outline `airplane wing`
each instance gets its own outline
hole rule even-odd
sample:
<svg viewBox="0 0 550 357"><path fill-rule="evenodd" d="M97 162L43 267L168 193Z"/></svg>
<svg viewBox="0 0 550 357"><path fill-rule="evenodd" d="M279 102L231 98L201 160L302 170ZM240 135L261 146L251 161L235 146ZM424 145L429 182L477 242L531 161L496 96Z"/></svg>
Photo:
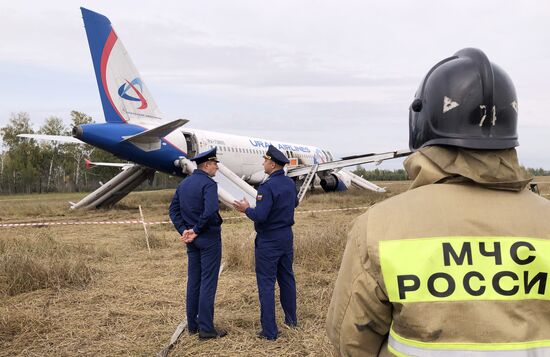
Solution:
<svg viewBox="0 0 550 357"><path fill-rule="evenodd" d="M318 166L316 172L339 169L345 167L358 165L375 162L378 163L385 160L408 156L412 152L409 150L400 150L377 154L373 153L363 155L349 156L338 160L317 164ZM306 175L311 172L311 170L314 165L305 165L287 169L287 176L292 177Z"/></svg>
<svg viewBox="0 0 550 357"><path fill-rule="evenodd" d="M56 141L62 143L64 143L85 144L85 142L71 136L52 135L36 134L19 134L16 136L20 137L33 139L37 140L48 141Z"/></svg>
<svg viewBox="0 0 550 357"><path fill-rule="evenodd" d="M186 119L178 119L173 121L153 128L131 136L125 137L123 141L132 143L141 149L145 151L152 151L160 149L161 145L161 138L169 134L178 128L184 125L190 121Z"/></svg>
<svg viewBox="0 0 550 357"><path fill-rule="evenodd" d="M380 193L385 192L385 189L355 174L341 170L342 168L357 165L373 162L380 163L381 161L410 155L412 151L406 150L395 151L377 154L372 153L363 155L349 156L338 160L322 163L317 163L313 165L305 165L289 168L286 176L293 177L303 176L303 182L298 193L298 201L301 202L312 183L316 175L321 178L321 185L325 191L339 191L344 189L352 185L364 189L368 189ZM339 188L342 184L345 188Z"/></svg>

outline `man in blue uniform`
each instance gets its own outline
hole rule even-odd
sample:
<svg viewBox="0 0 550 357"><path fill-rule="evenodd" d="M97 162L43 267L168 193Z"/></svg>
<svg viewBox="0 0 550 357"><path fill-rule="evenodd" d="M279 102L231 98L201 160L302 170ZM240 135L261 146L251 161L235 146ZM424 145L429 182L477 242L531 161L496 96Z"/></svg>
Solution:
<svg viewBox="0 0 550 357"><path fill-rule="evenodd" d="M285 324L291 327L297 326L296 307L296 291L295 280L292 266L293 260L293 233L291 227L294 223L294 209L298 205L296 187L293 180L285 176L283 168L289 161L281 151L270 145L264 159L264 172L269 175L268 179L259 186L256 201L256 208L252 209L246 199L234 202L234 207L239 211L244 213L254 222L254 226L257 233L255 243L255 262L261 312L261 321L262 329L258 336L270 340L276 340L278 332L275 316L275 281L279 283L281 304L285 315Z"/></svg>
<svg viewBox="0 0 550 357"><path fill-rule="evenodd" d="M219 213L218 192L217 184L212 178L216 173L218 169L216 154L216 147L197 156L190 160L197 162L197 168L191 175L180 183L175 193L169 209L170 218L176 229L181 235L180 240L186 243L188 259L188 274L186 304L187 323L190 334L198 333L200 339L207 339L226 336L226 332L222 330L216 330L213 323L215 297L221 260L221 229L222 219Z"/></svg>

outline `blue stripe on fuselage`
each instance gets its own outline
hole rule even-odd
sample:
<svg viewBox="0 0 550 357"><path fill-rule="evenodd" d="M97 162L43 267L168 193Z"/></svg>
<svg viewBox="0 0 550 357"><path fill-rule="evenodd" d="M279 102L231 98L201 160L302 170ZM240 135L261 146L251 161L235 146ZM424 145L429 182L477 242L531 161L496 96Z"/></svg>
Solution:
<svg viewBox="0 0 550 357"><path fill-rule="evenodd" d="M187 156L185 153L166 141L161 139L161 148L157 150L147 152L142 150L130 142L123 142L124 138L145 131L145 129L139 126L130 124L126 124L105 123L103 124L87 124L81 125L82 133L79 139L89 144L107 151L122 159L134 162L138 164L153 168L159 171L174 175L183 176L181 169L175 167L173 162L182 156Z"/></svg>

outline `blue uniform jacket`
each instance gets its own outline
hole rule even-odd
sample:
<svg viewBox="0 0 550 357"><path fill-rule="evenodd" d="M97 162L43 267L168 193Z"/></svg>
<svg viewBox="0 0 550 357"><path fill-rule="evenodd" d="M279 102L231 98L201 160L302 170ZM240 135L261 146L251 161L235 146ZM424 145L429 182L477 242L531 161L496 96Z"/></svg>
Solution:
<svg viewBox="0 0 550 357"><path fill-rule="evenodd" d="M295 208L298 204L296 186L294 182L291 178L285 176L283 170L279 170L272 173L266 181L259 186L256 199L256 208L246 208L245 214L254 222L255 230L259 233L263 232L291 226L294 224L294 212Z"/></svg>
<svg viewBox="0 0 550 357"><path fill-rule="evenodd" d="M172 222L179 233L182 234L184 230L191 228L199 235L207 233L221 233L221 225L223 221L219 213L218 193L217 184L207 173L199 169L195 169L193 174L181 182L178 186L171 203L169 210L169 214Z"/></svg>

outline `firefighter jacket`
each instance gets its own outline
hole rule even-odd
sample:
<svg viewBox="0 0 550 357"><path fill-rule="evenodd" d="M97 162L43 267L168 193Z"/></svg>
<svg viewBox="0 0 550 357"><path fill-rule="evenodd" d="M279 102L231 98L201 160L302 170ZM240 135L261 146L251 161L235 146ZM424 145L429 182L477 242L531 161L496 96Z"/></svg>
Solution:
<svg viewBox="0 0 550 357"><path fill-rule="evenodd" d="M366 213L357 218L350 232L328 313L327 330L329 338L341 356L385 356L393 354L400 356L486 356L550 356L550 201L525 189L531 179L519 165L515 149L488 151L432 146L417 151L405 161L405 168L413 181L410 190L370 207Z"/></svg>

